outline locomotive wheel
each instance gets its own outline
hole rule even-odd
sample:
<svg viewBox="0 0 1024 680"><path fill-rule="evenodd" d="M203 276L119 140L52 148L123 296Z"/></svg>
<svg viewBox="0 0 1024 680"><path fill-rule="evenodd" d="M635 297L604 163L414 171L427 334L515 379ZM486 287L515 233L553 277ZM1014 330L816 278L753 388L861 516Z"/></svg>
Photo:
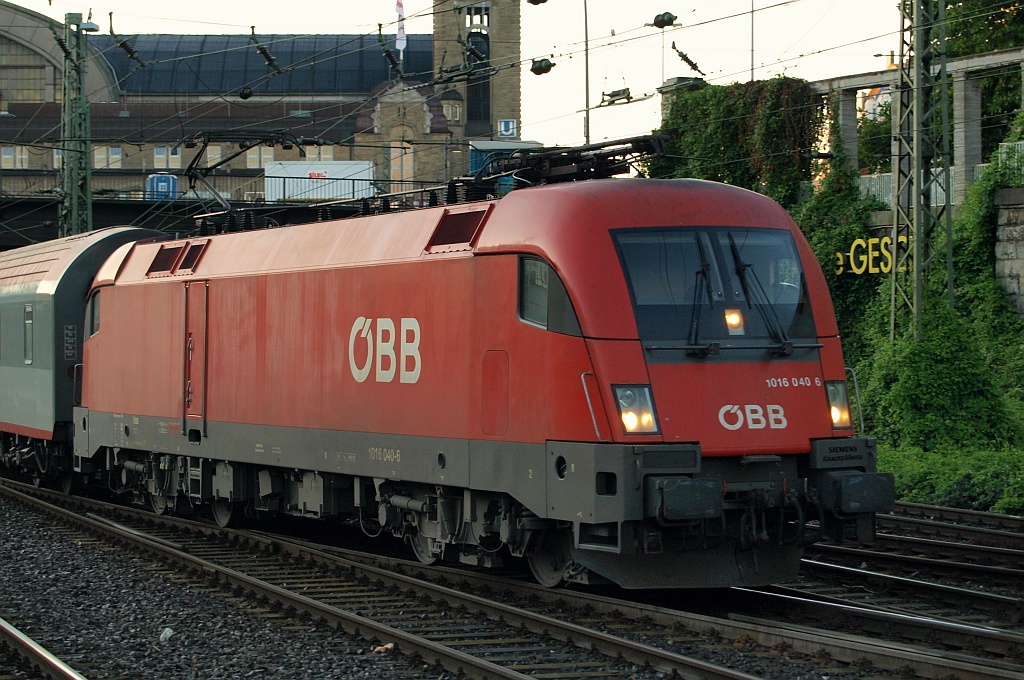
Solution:
<svg viewBox="0 0 1024 680"><path fill-rule="evenodd" d="M437 558L430 550L430 539L418 532L414 535L407 535L405 540L418 560L422 563L428 565L433 564L437 562Z"/></svg>
<svg viewBox="0 0 1024 680"><path fill-rule="evenodd" d="M544 531L537 541L533 551L526 556L528 564L533 575L539 584L551 588L556 587L564 583L567 571L572 561L571 554L573 543L571 532L565 529Z"/></svg>
<svg viewBox="0 0 1024 680"><path fill-rule="evenodd" d="M170 504L167 496L156 494L149 494L149 502L152 510L155 514L160 515L168 514Z"/></svg>
<svg viewBox="0 0 1024 680"><path fill-rule="evenodd" d="M237 515L235 505L230 500L222 499L215 499L211 504L211 509L213 518L217 525L222 528L226 528L235 524L237 520Z"/></svg>
<svg viewBox="0 0 1024 680"><path fill-rule="evenodd" d="M76 480L73 472L66 472L60 476L60 490L66 495L71 495L76 486Z"/></svg>

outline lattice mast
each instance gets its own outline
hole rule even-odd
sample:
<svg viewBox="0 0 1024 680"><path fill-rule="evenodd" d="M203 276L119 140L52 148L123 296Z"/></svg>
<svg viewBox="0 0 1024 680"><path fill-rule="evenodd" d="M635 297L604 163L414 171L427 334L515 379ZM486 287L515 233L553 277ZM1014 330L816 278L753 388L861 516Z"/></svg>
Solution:
<svg viewBox="0 0 1024 680"><path fill-rule="evenodd" d="M954 303L950 194L951 190L950 173L951 164L945 36L945 0L904 0L900 2L901 22L901 42L897 88L893 95L893 134L894 211L893 242L896 255L892 278L890 328L893 339L901 327L910 322L915 337L920 336L924 274L935 259L945 254L947 293L950 305ZM945 237L936 244L936 236Z"/></svg>
<svg viewBox="0 0 1024 680"><path fill-rule="evenodd" d="M83 30L83 21L81 13L67 13L63 29L63 44L58 41L64 53L61 143L61 177L62 199L59 224L61 237L92 231L92 220L90 114L89 103L84 89L86 64L87 44Z"/></svg>

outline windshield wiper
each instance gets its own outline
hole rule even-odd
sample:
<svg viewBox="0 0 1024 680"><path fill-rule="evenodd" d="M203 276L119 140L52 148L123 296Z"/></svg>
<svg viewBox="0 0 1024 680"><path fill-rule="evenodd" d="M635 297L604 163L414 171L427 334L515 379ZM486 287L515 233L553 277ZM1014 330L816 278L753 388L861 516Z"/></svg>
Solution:
<svg viewBox="0 0 1024 680"><path fill-rule="evenodd" d="M784 327L774 307L771 303L752 265L743 262L731 231L728 235L731 251L736 265L736 269L744 295L747 301L748 307L756 309L771 336L778 344L772 347L772 352L786 356L791 355L793 351L793 344L788 338ZM751 278L748 282L748 273Z"/></svg>
<svg viewBox="0 0 1024 680"><path fill-rule="evenodd" d="M706 258L699 235L695 240L701 263L701 267L696 273L692 305L694 309L691 321L689 336L689 341L691 345L697 344L699 333L699 324L702 304L705 294L709 302L713 304L713 295L711 289L709 272L710 266Z"/></svg>

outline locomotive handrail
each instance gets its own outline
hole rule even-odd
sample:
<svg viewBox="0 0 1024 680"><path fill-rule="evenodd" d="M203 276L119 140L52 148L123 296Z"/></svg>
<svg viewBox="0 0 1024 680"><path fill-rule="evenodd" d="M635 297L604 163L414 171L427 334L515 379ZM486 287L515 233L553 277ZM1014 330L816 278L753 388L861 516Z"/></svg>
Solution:
<svg viewBox="0 0 1024 680"><path fill-rule="evenodd" d="M860 433L865 432L864 419L860 399L859 387L856 372L852 367L845 367L845 371L851 375L853 380L855 398L860 424Z"/></svg>
<svg viewBox="0 0 1024 680"><path fill-rule="evenodd" d="M596 437L599 442L609 441L611 440L602 438L597 421L595 412L586 382L586 375L595 375L589 371L584 371L581 375L581 380L590 413L595 430Z"/></svg>

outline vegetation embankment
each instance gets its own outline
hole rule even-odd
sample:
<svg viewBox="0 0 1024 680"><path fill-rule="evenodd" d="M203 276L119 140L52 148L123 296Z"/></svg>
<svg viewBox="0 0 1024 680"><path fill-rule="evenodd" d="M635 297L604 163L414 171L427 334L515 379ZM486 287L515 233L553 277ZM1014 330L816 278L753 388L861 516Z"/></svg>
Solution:
<svg viewBox="0 0 1024 680"><path fill-rule="evenodd" d="M853 173L831 172L813 198L791 210L826 270L838 315L848 365L855 367L861 392L861 402L867 432L880 439L880 467L895 473L898 494L903 500L1024 515L1024 322L1010 305L995 276L996 230L995 190L1012 182L1008 169L994 163L974 185L952 226L955 306L948 303L944 262L937 262L925 276L920 333L915 336L910 318L897 319L895 338L890 332L891 278L835 274L835 253L847 251L853 239L869 237L865 226L872 202L860 198ZM1024 114L1012 128L1007 141L1019 141L1024 131ZM933 251L942 251L944 234L933 236Z"/></svg>

